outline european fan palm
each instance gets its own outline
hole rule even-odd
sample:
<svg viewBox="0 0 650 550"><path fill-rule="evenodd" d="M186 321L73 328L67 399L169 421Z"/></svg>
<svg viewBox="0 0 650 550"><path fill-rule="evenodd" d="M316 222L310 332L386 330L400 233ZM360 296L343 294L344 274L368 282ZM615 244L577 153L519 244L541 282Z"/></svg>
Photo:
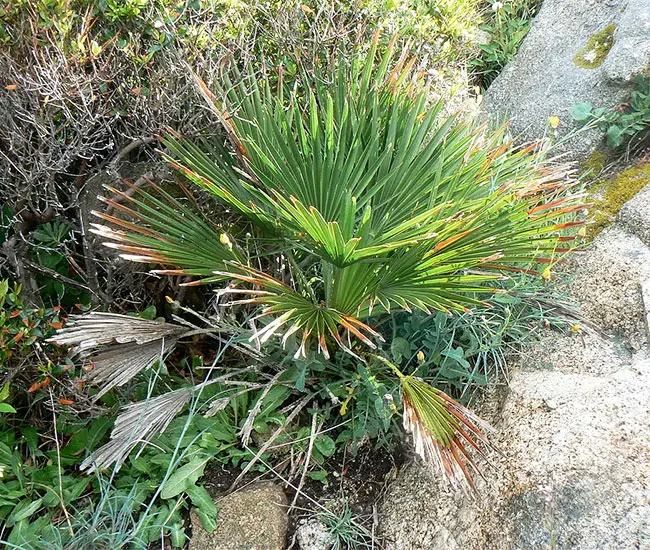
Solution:
<svg viewBox="0 0 650 550"><path fill-rule="evenodd" d="M226 292L245 296L237 302L259 306L259 319L267 319L253 337L262 342L281 332L283 345L292 347L298 357L313 350L327 355L337 345L364 360L382 338L372 325L383 315L395 310L466 311L489 300L509 272L534 271L538 262L553 262L572 239L567 230L581 223L567 220L567 214L583 207L567 172L532 147L518 148L504 138L504 132L488 133L485 128L441 117L442 104L429 105L425 81L412 70L415 61L405 52L394 54L394 40L383 55L378 55L376 39L366 55L323 74L305 73L300 83L289 92L278 77L278 84L233 70L225 77L217 98L197 79L203 93L227 134L223 143L193 142L169 131L162 141L168 150L168 160L184 176L238 215L240 221L229 227L217 227L152 183L151 191L133 187L132 194L109 188L123 200L103 200L122 215L95 214L111 225L95 225L95 231L129 260L160 265L157 273L195 276L193 284L227 281ZM413 377L400 374L406 425L414 434L419 452L427 459L434 458L455 481L472 481L466 464L474 465L462 441L479 451L478 441L487 442L484 427L465 409L439 391ZM282 275L273 266L285 264Z"/></svg>

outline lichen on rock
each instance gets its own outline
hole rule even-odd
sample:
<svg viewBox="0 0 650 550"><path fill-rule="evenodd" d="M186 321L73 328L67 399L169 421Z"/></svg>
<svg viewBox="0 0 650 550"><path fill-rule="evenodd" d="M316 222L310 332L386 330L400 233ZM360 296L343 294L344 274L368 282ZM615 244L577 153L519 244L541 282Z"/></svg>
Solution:
<svg viewBox="0 0 650 550"><path fill-rule="evenodd" d="M615 220L617 215L625 203L630 200L644 187L650 184L650 161L639 166L634 166L623 171L608 180L598 180L588 188L593 204L588 232L589 237L594 237Z"/></svg>
<svg viewBox="0 0 650 550"><path fill-rule="evenodd" d="M590 37L586 46L579 51L573 59L575 65L581 68L588 69L594 69L602 65L614 44L614 34L616 30L616 25L609 24L599 32L595 33Z"/></svg>
<svg viewBox="0 0 650 550"><path fill-rule="evenodd" d="M640 286L640 282L650 280L650 251L637 236L629 233L619 224L615 224L599 234L593 241L584 253L576 253L567 263L573 270L570 287L570 292L580 305L581 312L608 334L612 334L621 339L630 349L639 350L647 343L643 305Z"/></svg>
<svg viewBox="0 0 650 550"><path fill-rule="evenodd" d="M299 550L330 550L334 545L335 541L327 526L321 521L315 518L301 521L296 529L296 538Z"/></svg>

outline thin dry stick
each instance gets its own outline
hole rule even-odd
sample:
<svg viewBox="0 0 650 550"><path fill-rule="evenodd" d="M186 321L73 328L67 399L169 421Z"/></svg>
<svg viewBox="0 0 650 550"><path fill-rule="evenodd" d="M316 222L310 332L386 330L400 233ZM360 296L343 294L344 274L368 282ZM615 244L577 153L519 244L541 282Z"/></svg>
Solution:
<svg viewBox="0 0 650 550"><path fill-rule="evenodd" d="M172 314L172 319L183 325L190 327L198 331L197 334L204 334L224 344L228 343L234 349L254 358L260 358L261 356L258 352L251 347L246 345L243 346L231 341L227 341L219 336L218 333L232 334L233 330L226 328L216 328L212 322L191 309L181 306L176 302L171 302L175 305L178 304L178 308L194 315L203 321L211 328L204 329L177 315Z"/></svg>
<svg viewBox="0 0 650 550"><path fill-rule="evenodd" d="M310 436L309 436L277 444L272 446L269 450L276 450L284 447L291 446L302 441L309 440ZM319 430L318 435L324 434L338 429L351 421L349 418L348 420L327 428L323 430Z"/></svg>
<svg viewBox="0 0 650 550"><path fill-rule="evenodd" d="M27 260L23 260L24 265L31 270L37 271L45 275L69 285L89 292L96 295L95 291L87 285L61 274L50 268L31 262ZM67 258L69 262L72 258L68 256ZM101 297L106 297L104 296L98 295Z"/></svg>
<svg viewBox="0 0 650 550"><path fill-rule="evenodd" d="M266 386L256 403L254 407L250 410L246 420L240 432L241 441L244 446L248 445L253 427L255 419L261 410L263 402L269 392L275 385L280 376L287 371L283 370L277 373Z"/></svg>
<svg viewBox="0 0 650 550"><path fill-rule="evenodd" d="M116 170L121 160L127 156L133 151L141 146L151 144L157 142L157 138L154 136L147 136L136 139L128 144L121 150L119 151L111 161L109 165L109 169Z"/></svg>
<svg viewBox="0 0 650 550"><path fill-rule="evenodd" d="M312 416L311 430L307 452L305 456L302 473L299 482L298 487L295 493L288 512L290 513L293 508L302 489L310 461L314 443L316 435L318 430L316 426L317 415L315 412Z"/></svg>
<svg viewBox="0 0 650 550"><path fill-rule="evenodd" d="M74 537L75 533L72 526L71 520L63 499L63 493L62 472L61 467L60 446L58 436L56 415L54 401L51 388L49 389L49 393L53 417L54 435L56 446L58 469L57 467L59 482L59 499L68 524L71 536Z"/></svg>
<svg viewBox="0 0 650 550"><path fill-rule="evenodd" d="M257 462L284 430L285 428L312 399L312 394L308 394L301 399L296 405L294 409L287 417L284 425L280 426L276 430L242 471L228 489L228 492L233 491L244 476L252 467Z"/></svg>

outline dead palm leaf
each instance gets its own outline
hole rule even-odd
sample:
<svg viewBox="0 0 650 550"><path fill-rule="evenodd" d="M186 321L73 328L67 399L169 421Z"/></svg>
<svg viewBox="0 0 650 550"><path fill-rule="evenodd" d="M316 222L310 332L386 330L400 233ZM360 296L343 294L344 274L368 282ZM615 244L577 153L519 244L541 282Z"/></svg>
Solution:
<svg viewBox="0 0 650 550"><path fill-rule="evenodd" d="M55 336L47 340L60 345L75 345L80 352L95 348L103 344L135 342L142 344L170 336L179 335L189 330L185 327L174 324L144 319L138 317L94 311L83 315L74 315L70 317L70 322L63 328L58 330Z"/></svg>
<svg viewBox="0 0 650 550"><path fill-rule="evenodd" d="M140 443L145 445L156 435L163 432L174 418L187 403L197 387L176 390L157 397L126 406L116 420L111 435L110 441L86 458L81 465L81 469L91 473L96 470L104 468L115 462L115 470L119 469L132 450Z"/></svg>
<svg viewBox="0 0 650 550"><path fill-rule="evenodd" d="M114 387L122 386L142 371L152 366L155 362L163 357L175 346L176 339L159 340L140 345L136 343L116 344L93 356L84 376L83 381L101 386L94 399L98 399Z"/></svg>
<svg viewBox="0 0 650 550"><path fill-rule="evenodd" d="M94 397L97 399L116 386L122 386L143 370L149 368L159 359L172 350L179 338L191 330L186 327L174 324L103 312L93 312L83 315L72 316L71 321L66 327L61 329L48 341L61 345L75 345L73 352L88 360L87 371L82 381L100 385L100 392Z"/></svg>

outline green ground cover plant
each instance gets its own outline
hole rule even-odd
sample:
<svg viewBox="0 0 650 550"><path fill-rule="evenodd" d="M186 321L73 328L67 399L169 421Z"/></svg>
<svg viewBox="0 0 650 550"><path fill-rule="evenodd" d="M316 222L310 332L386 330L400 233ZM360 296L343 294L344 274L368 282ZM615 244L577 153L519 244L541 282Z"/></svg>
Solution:
<svg viewBox="0 0 650 550"><path fill-rule="evenodd" d="M106 412L132 395L136 398L155 400L155 381L187 387L184 378L165 376L166 366L159 362L149 374L128 389L127 395L108 395L95 404L75 402L81 395L78 389L66 384L67 378L78 379L78 373L67 358L61 365L48 364L33 369L35 343L54 357L55 348L44 340L61 322L55 311L25 310L19 300L20 289L4 281L0 284L0 292L5 294L2 313L2 333L14 338L2 340L3 363L12 374L0 392L0 516L1 523L0 540L19 548L88 548L84 544L106 549L118 543L144 549L152 542L168 538L176 548L187 542L183 515L191 504L208 530L214 525L217 509L205 489L196 483L209 460L216 459L231 467L252 458L257 449L255 445L242 449L237 435L247 418L248 411L261 396L260 384L253 384L233 396L223 385L196 394L185 412L172 421L164 434L157 437L121 468L88 476L78 472L89 450L98 449L114 422ZM262 396L264 403L252 427L255 433L267 433L270 425L281 424L284 418L277 410L289 392L279 385ZM219 393L229 395L228 402L203 416L206 401ZM203 367L199 357L184 365L190 371ZM147 308L137 319L156 318L155 308ZM15 336L22 332L28 345L15 346ZM49 326L39 328L42 315L48 315ZM319 445L326 452L327 436L320 436ZM48 431L48 421L53 427L53 434ZM34 379L34 383L27 390L26 385Z"/></svg>
<svg viewBox="0 0 650 550"><path fill-rule="evenodd" d="M589 124L596 125L605 135L607 145L613 149L619 149L636 137L646 137L650 124L650 77L642 74L636 77L634 83L634 89L631 93L629 100L615 108L595 108L591 103L576 103L571 108L571 116L578 122L584 125Z"/></svg>
<svg viewBox="0 0 650 550"><path fill-rule="evenodd" d="M502 70L515 56L529 30L531 22L539 7L539 0L513 0L502 2L496 1L485 7L484 23L480 27L486 39L477 45L480 50L480 54L472 58L469 65L479 78L481 87L487 89Z"/></svg>

